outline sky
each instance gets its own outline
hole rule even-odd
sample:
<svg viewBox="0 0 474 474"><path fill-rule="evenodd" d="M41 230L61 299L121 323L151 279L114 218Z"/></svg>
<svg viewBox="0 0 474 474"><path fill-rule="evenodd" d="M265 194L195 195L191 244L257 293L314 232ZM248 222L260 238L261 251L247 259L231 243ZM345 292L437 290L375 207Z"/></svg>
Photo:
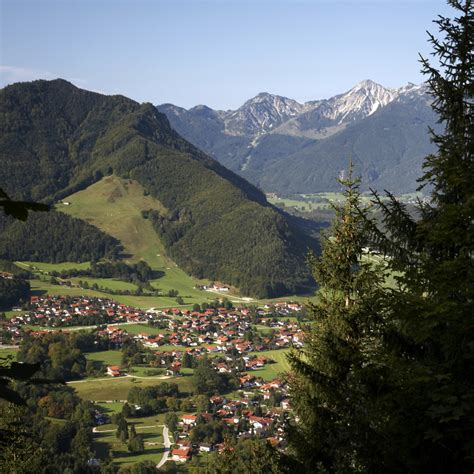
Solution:
<svg viewBox="0 0 474 474"><path fill-rule="evenodd" d="M451 16L452 11L443 0L123 0L0 0L0 88L13 82L62 77L82 88L108 94L121 94L140 102L171 103L188 108L200 104L223 110L236 108L260 92L268 92L292 98L301 102L329 97L346 91L362 80L371 79L387 87L400 87L408 82L419 83L423 81L418 60L418 52L428 57L431 51L426 30L436 34L438 26L431 22L439 15Z"/></svg>

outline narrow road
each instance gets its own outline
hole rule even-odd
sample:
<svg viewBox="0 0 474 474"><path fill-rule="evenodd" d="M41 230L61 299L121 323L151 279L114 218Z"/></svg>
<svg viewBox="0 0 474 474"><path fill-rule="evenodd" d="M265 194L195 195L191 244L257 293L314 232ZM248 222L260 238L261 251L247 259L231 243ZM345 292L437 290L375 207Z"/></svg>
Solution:
<svg viewBox="0 0 474 474"><path fill-rule="evenodd" d="M162 457L160 461L157 465L156 468L158 469L167 462L168 459L170 454L171 442L169 436L169 432L168 428L165 424L163 428L163 432L164 444L165 450Z"/></svg>

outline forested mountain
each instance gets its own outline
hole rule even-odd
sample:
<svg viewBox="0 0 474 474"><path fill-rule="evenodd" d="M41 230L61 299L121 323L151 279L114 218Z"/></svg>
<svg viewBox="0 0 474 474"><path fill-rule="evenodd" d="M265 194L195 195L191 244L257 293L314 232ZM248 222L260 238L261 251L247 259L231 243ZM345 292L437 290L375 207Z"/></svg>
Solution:
<svg viewBox="0 0 474 474"><path fill-rule="evenodd" d="M362 188L390 189L398 193L415 191L416 177L420 175L422 158L433 151L428 131L429 127L439 129L436 116L430 106L431 100L425 85L408 85L399 89L389 89L368 80L356 85L349 91L326 100L311 101L303 104L283 97L263 93L248 101L236 111L215 111L202 105L188 110L168 104L157 107L169 117L171 124L178 132L228 167L266 191L285 193L307 193L337 190L336 179L351 157L362 178Z"/></svg>
<svg viewBox="0 0 474 474"><path fill-rule="evenodd" d="M165 115L160 113L150 104L140 104L121 96L107 96L79 89L63 80L13 84L0 91L0 185L11 197L16 198L55 202L111 174L138 181L150 195L160 201L167 212L151 213L156 230L163 238L167 251L183 269L194 275L222 281L237 286L245 293L261 296L269 296L306 289L309 281L305 258L308 246L314 245L287 216L269 204L262 192L203 153L172 129Z"/></svg>

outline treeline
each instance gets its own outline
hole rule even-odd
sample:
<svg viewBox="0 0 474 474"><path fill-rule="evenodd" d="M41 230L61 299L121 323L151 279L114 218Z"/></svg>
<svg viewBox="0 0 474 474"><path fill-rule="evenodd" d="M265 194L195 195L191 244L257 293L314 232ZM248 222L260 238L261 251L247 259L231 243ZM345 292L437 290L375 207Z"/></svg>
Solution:
<svg viewBox="0 0 474 474"><path fill-rule="evenodd" d="M121 244L117 240L101 231L95 227L81 220L73 218L60 212L51 211L46 213L30 213L28 220L23 222L6 217L2 212L0 216L0 258L14 261L19 260L38 261L56 263L67 261L79 262L92 261L97 261L104 258L113 260L119 258L122 250Z"/></svg>
<svg viewBox="0 0 474 474"><path fill-rule="evenodd" d="M83 352L91 351L104 350L108 349L106 341L102 344L97 344L94 333L78 332L72 332L70 333L48 333L39 338L28 335L23 338L17 357L17 361L32 364L41 364L39 375L45 378L55 380L70 380L95 375L104 369L92 361L87 361Z"/></svg>
<svg viewBox="0 0 474 474"><path fill-rule="evenodd" d="M124 405L122 412L123 415L127 417L139 417L152 415L165 412L169 409L169 399L177 399L182 395L179 390L178 385L174 383L163 382L155 386L143 388L135 387L131 388L127 397L128 403ZM141 407L138 409L133 407L133 405Z"/></svg>
<svg viewBox="0 0 474 474"><path fill-rule="evenodd" d="M0 277L0 309L8 309L13 306L28 302L30 294L30 286L29 282L23 279L15 277L13 278L4 278Z"/></svg>
<svg viewBox="0 0 474 474"><path fill-rule="evenodd" d="M118 261L113 262L92 262L88 269L74 269L49 272L53 276L63 278L80 277L87 276L95 278L113 278L133 283L143 283L147 282L154 277L154 273L150 266L144 261L140 261L136 264L129 264Z"/></svg>

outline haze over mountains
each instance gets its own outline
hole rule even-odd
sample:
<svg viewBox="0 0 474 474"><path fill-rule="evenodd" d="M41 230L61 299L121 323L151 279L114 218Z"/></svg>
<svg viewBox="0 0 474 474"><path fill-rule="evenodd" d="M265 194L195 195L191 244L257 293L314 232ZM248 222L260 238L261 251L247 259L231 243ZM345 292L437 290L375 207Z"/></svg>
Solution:
<svg viewBox="0 0 474 474"><path fill-rule="evenodd" d="M193 146L172 129L167 119L150 104L140 104L122 96L106 96L80 89L65 81L59 80L13 84L0 90L0 186L12 197L27 200L39 200L54 203L111 175L124 180L132 180L141 186L143 193L156 201L156 207L142 209L144 219L150 219L169 256L189 274L234 285L244 293L257 296L271 296L307 290L310 280L305 261L308 247L314 246L314 241L302 232L296 220L269 204L262 192ZM63 235L74 245L75 235ZM52 218L46 214L40 221L45 222Z"/></svg>
<svg viewBox="0 0 474 474"><path fill-rule="evenodd" d="M422 159L434 150L428 131L430 126L438 130L437 118L430 106L431 100L425 85L409 84L398 89L389 89L366 79L345 93L323 100L310 101L303 104L291 99L262 92L246 102L237 110L217 111L201 104L188 110L169 104L158 105L158 110L166 114L171 124L181 135L231 169L266 191L285 193L306 193L338 190L336 179L351 157L363 179L363 188L389 189L395 193L411 192L417 188L416 179L420 176Z"/></svg>

